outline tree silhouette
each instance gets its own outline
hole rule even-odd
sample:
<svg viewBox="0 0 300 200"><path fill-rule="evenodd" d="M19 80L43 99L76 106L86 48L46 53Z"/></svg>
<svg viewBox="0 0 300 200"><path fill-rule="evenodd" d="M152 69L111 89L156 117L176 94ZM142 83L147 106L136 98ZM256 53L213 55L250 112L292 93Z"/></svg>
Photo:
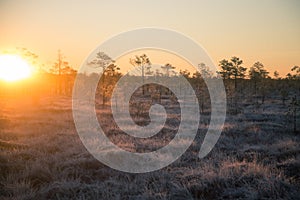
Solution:
<svg viewBox="0 0 300 200"><path fill-rule="evenodd" d="M213 77L213 73L208 66L205 65L205 63L202 63L198 64L198 67L201 73L201 77L206 78L211 78Z"/></svg>
<svg viewBox="0 0 300 200"><path fill-rule="evenodd" d="M106 68L110 74L119 68L116 68L114 64L114 60L109 56L105 53L100 51L96 54L96 57L91 61L87 63L89 65L93 67L94 68L101 68L102 70L101 83L102 81L101 86L100 88L102 92L102 106L106 105L105 104L106 96L106 92L107 88L105 83L106 81L105 74ZM114 66L112 67L108 68L110 67L108 66Z"/></svg>
<svg viewBox="0 0 300 200"><path fill-rule="evenodd" d="M142 81L143 85L142 90L144 96L145 92L144 84L145 74L145 67L149 67L150 64L151 66L151 62L150 60L146 54L143 54L139 56L136 55L135 58L131 58L130 60L130 64L134 66L135 67L141 67L142 71Z"/></svg>
<svg viewBox="0 0 300 200"><path fill-rule="evenodd" d="M264 65L262 63L258 62L257 62L255 63L254 63L252 67L251 67L249 71L249 75L250 79L254 81L254 88L256 92L257 86L257 82L263 79L268 77L269 72L268 72L264 69Z"/></svg>
<svg viewBox="0 0 300 200"><path fill-rule="evenodd" d="M188 81L190 77L190 72L189 71L185 69L186 70L180 70L180 75L181 75L187 79Z"/></svg>
<svg viewBox="0 0 300 200"><path fill-rule="evenodd" d="M34 53L30 50L28 48L22 47L16 47L15 49L9 50L4 50L3 53L6 54L16 54L22 57L22 59L26 60L29 65L36 68L36 70L40 70L41 72L41 64L40 66L38 62L38 58L39 56L35 53Z"/></svg>
<svg viewBox="0 0 300 200"><path fill-rule="evenodd" d="M200 106L200 113L204 113L204 107L206 98L205 93L205 83L203 79L204 78L211 78L212 76L212 74L208 67L203 63L198 64L198 70L193 73L192 80L194 81L192 82L195 89L196 95L197 95Z"/></svg>
<svg viewBox="0 0 300 200"><path fill-rule="evenodd" d="M26 48L22 47L23 48L17 47L16 49L23 58L32 66L36 66L37 64L38 55L34 53Z"/></svg>
<svg viewBox="0 0 300 200"><path fill-rule="evenodd" d="M232 65L228 60L224 59L219 62L219 66L221 67L221 71L220 69L219 73L224 80L226 79L230 79L232 75Z"/></svg>
<svg viewBox="0 0 300 200"><path fill-rule="evenodd" d="M231 61L224 59L219 62L219 66L221 67L221 70L217 72L222 76L223 80L224 78L224 83L226 79L227 80L233 79L234 81L234 87L232 88L230 83L231 81L228 83L226 88L227 94L231 94L231 101L234 105L234 112L236 113L238 112L237 105L238 100L237 99L237 95L238 79L244 79L246 75L246 70L248 69L242 66L243 62L241 59L235 56L234 56L229 60ZM234 103L233 101L234 99Z"/></svg>
<svg viewBox="0 0 300 200"><path fill-rule="evenodd" d="M218 73L224 78L222 79L234 79L234 87L236 90L237 86L237 80L245 78L247 68L246 68L242 66L243 62L240 58L234 56L234 57L231 58L230 61L224 59L219 62L219 67L220 65L221 69Z"/></svg>
<svg viewBox="0 0 300 200"><path fill-rule="evenodd" d="M169 77L170 75L170 70L174 69L176 68L169 63L168 63L163 66L160 67L165 71L166 76Z"/></svg>
<svg viewBox="0 0 300 200"><path fill-rule="evenodd" d="M54 64L50 70L51 73L54 74L58 75L57 86L57 90L58 94L62 94L63 92L63 87L62 89L63 81L63 75L68 74L72 74L72 75L76 73L76 69L75 71L69 64L69 62L65 61L64 58L65 58L59 49L58 52L57 60ZM66 87L65 89L67 89Z"/></svg>
<svg viewBox="0 0 300 200"><path fill-rule="evenodd" d="M275 70L273 74L273 76L276 78L274 79L279 79L279 74L277 70Z"/></svg>
<svg viewBox="0 0 300 200"><path fill-rule="evenodd" d="M155 72L150 69L152 68L151 65L147 65L149 66L146 66L145 75L152 76L154 73Z"/></svg>
<svg viewBox="0 0 300 200"><path fill-rule="evenodd" d="M231 58L231 68L232 74L234 78L234 87L236 90L237 86L237 80L239 79L241 79L245 78L246 74L246 72L247 68L240 66L244 63L243 62L240 58L234 56L234 57Z"/></svg>
<svg viewBox="0 0 300 200"><path fill-rule="evenodd" d="M293 67L292 67L291 71L294 72L294 73L291 78L292 79L296 81L294 81L297 86L296 87L298 86L298 91L300 95L300 83L299 85L300 77L300 68L299 66L295 66Z"/></svg>
<svg viewBox="0 0 300 200"><path fill-rule="evenodd" d="M113 61L108 55L103 52L99 51L96 55L96 57L91 61L87 63L89 65L95 68L102 68L102 73L103 73L105 69L109 64L114 63L114 59Z"/></svg>
<svg viewBox="0 0 300 200"><path fill-rule="evenodd" d="M268 76L269 72L265 69L263 64L259 62L255 62L257 63L254 63L252 67L251 67L249 71L249 75L250 79L254 82L254 90L255 96L257 95L258 87L258 83L261 83L260 91L262 92L262 103L264 103L265 93L265 89L264 80L270 76Z"/></svg>
<svg viewBox="0 0 300 200"><path fill-rule="evenodd" d="M102 78L103 81L105 78L105 81L106 82L102 83L102 92L103 100L102 105L104 106L105 102L106 104L106 99L104 98L109 98L111 95L115 85L121 76L121 73L119 72L120 68L115 65L116 64L110 63L112 64L108 65L103 74L101 78Z"/></svg>
<svg viewBox="0 0 300 200"><path fill-rule="evenodd" d="M289 73L286 75L286 79L291 80L289 79L293 79L293 77L291 73Z"/></svg>
<svg viewBox="0 0 300 200"><path fill-rule="evenodd" d="M300 67L299 66L296 66L292 67L291 71L294 72L296 73L293 75L292 76L293 79L300 79Z"/></svg>
<svg viewBox="0 0 300 200"><path fill-rule="evenodd" d="M292 100L289 105L289 111L288 111L290 115L291 115L293 120L292 119L293 123L292 121L293 125L293 129L294 133L297 133L297 115L300 104L299 99L298 101L296 94L292 99Z"/></svg>

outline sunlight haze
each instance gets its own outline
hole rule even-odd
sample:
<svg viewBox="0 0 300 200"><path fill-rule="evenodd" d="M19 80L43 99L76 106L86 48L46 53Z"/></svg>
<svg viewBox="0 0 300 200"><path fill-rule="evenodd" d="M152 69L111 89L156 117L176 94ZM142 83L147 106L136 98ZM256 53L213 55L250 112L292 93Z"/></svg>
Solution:
<svg viewBox="0 0 300 200"><path fill-rule="evenodd" d="M244 62L244 66L250 68L254 62L258 61L262 62L272 75L276 69L283 78L293 66L300 65L300 1L294 0L280 1L282 0L246 1L231 0L225 1L173 1L169 0L163 1L131 1L130 5L123 1L40 1L2 0L0 4L0 25L1 29L0 46L0 52L17 47L25 47L39 56L39 61L50 67L57 59L57 50L61 49L65 57L74 68L78 68L91 51L95 49L100 43L114 35L129 30L144 27L157 27L170 29L180 32L193 39L203 46L216 64L223 59L229 59L233 56L239 56Z"/></svg>

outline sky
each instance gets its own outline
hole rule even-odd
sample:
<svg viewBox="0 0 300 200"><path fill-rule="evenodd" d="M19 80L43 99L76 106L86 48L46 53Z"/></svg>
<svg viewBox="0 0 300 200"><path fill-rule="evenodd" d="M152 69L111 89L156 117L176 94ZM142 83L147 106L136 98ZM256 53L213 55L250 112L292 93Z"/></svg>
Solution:
<svg viewBox="0 0 300 200"><path fill-rule="evenodd" d="M0 0L0 52L18 47L25 47L39 56L39 61L48 66L54 63L60 48L66 58L74 68L78 68L82 63L97 46L112 36L125 31L145 27L157 27L175 30L193 39L205 49L216 65L223 59L229 59L233 56L239 56L244 62L244 66L250 68L256 60L262 62L271 74L276 70L284 77L294 65L300 65L300 0L225 0L212 0L208 1L196 0L150 0L133 0L129 1L115 0L72 0L54 0L50 1L44 0Z"/></svg>

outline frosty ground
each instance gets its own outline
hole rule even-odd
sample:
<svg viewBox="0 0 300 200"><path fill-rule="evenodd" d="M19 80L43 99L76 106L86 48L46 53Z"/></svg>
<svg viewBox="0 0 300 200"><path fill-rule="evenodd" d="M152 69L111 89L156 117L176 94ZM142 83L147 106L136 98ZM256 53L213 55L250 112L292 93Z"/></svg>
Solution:
<svg viewBox="0 0 300 200"><path fill-rule="evenodd" d="M203 159L198 158L198 153L209 123L210 116L207 112L202 112L197 138L184 155L172 164L158 171L141 174L133 174L116 171L104 165L95 159L85 148L77 135L72 116L72 97L54 96L41 98L37 106L30 106L32 102L15 103L16 99L1 100L0 127L1 150L0 155L0 199L229 199L297 199L300 195L300 135L292 132L291 125L286 116L287 108L282 103L280 99L269 99L262 105L256 108L245 100L240 102L243 109L238 113L228 113L222 134L217 144L210 154ZM144 152L159 148L171 140L176 131L176 114L169 119L170 124L160 136L151 141L136 140L131 142L113 126L108 126L110 139L123 148L129 151ZM105 119L107 124L111 124L111 115L103 112L99 119Z"/></svg>

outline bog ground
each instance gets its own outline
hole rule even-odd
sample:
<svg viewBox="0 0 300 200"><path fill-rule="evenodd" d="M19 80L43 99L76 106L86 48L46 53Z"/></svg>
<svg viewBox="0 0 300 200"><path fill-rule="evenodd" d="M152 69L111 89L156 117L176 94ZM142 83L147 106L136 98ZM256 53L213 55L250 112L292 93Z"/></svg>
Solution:
<svg viewBox="0 0 300 200"><path fill-rule="evenodd" d="M287 129L285 118L286 109L279 100L269 100L255 113L251 112L251 106L246 103L242 113L233 115L228 114L222 135L213 151L205 159L199 159L197 155L207 127L209 122L209 115L202 114L197 139L181 158L169 166L158 171L142 174L131 174L116 171L102 164L91 156L83 146L76 132L72 117L71 102L71 97L46 97L40 100L39 105L34 108L30 106L31 101L15 104L13 99L1 103L0 135L1 141L0 168L1 172L0 183L0 193L1 199L167 199L225 199L229 198L250 199L297 199L300 194L300 180L299 176L300 162L300 136ZM116 129L109 137L116 143L120 143L121 148L134 151L149 148L149 143L125 141ZM161 143L153 143L152 148L156 148L172 137L172 127L164 131L166 136L155 139Z"/></svg>

